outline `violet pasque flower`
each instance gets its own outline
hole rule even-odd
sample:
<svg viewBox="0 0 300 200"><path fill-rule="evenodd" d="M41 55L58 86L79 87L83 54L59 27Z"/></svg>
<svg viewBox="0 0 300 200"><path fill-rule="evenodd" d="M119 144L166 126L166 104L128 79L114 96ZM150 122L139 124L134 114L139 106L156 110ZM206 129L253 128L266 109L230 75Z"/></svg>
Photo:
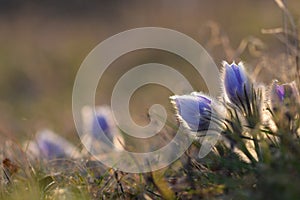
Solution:
<svg viewBox="0 0 300 200"><path fill-rule="evenodd" d="M240 105L245 102L246 102L247 99L251 100L252 96L251 89L251 83L242 63L238 63L238 65L234 62L231 64L226 63L228 62L223 62L224 70L224 78L223 76L224 82L223 81L225 93L226 94L230 102L236 104L236 105Z"/></svg>
<svg viewBox="0 0 300 200"><path fill-rule="evenodd" d="M96 114L95 118L93 119L91 132L95 138L100 139L101 139L102 135L102 133L111 141L113 141L113 137L112 128L108 121L108 118L107 113L103 112L103 110L102 109L99 113L99 110ZM100 128L102 129L99 129Z"/></svg>
<svg viewBox="0 0 300 200"><path fill-rule="evenodd" d="M273 112L276 113L280 113L284 114L290 118L296 115L297 113L297 107L299 104L299 92L295 81L289 83L281 84L276 80L274 80L271 87L270 95L271 107Z"/></svg>
<svg viewBox="0 0 300 200"><path fill-rule="evenodd" d="M78 157L80 156L78 151L74 145L73 145L65 139L52 131L47 129L46 129L37 133L35 141L31 141L29 147L30 153L31 153L36 157L40 157L49 160L57 158L65 158Z"/></svg>
<svg viewBox="0 0 300 200"><path fill-rule="evenodd" d="M98 153L103 152L108 152L113 149L117 149L121 150L124 142L114 122L111 110L108 106L99 106L95 108L95 114L90 106L85 106L82 110L83 132L84 132L83 141L84 145L87 147L90 152Z"/></svg>
<svg viewBox="0 0 300 200"><path fill-rule="evenodd" d="M211 109L212 100L208 97L201 93L194 92L190 94L192 95L175 95L170 97L170 98L172 102L175 106L177 110L177 115L178 117L185 126L189 129L194 132L200 131L207 130L209 126L209 122L211 117Z"/></svg>

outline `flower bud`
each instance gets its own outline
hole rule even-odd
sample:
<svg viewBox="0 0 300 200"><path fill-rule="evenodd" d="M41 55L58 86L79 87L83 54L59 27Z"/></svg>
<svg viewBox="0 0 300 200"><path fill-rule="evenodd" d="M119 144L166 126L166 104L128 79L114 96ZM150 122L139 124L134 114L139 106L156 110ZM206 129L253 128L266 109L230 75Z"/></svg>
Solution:
<svg viewBox="0 0 300 200"><path fill-rule="evenodd" d="M122 150L124 143L123 139L118 130L113 118L111 109L107 106L96 106L94 114L92 107L88 106L84 106L82 110L82 118L83 126L82 128L84 133L82 139L84 144L88 151L96 154L104 152L108 152L112 150L112 149L117 150Z"/></svg>
<svg viewBox="0 0 300 200"><path fill-rule="evenodd" d="M65 139L50 130L46 129L37 133L35 143L38 151L40 152L36 153L36 155L38 155L45 159L50 160L56 158L66 158L77 157L79 154L75 146L69 142Z"/></svg>
<svg viewBox="0 0 300 200"><path fill-rule="evenodd" d="M299 104L299 92L297 88L296 83L295 81L289 83L281 84L276 80L274 80L271 86L270 97L271 107L272 111L276 114L277 113L284 114L289 118L293 118L297 113L297 107Z"/></svg>
<svg viewBox="0 0 300 200"><path fill-rule="evenodd" d="M247 75L243 65L241 62L237 65L234 61L232 64L228 64L227 62L223 62L224 70L223 81L225 93L231 103L233 103L237 105L240 105L245 102L246 102L247 97L250 101L252 99L251 86L252 88L251 83Z"/></svg>
<svg viewBox="0 0 300 200"><path fill-rule="evenodd" d="M209 126L209 122L211 115L211 106L212 100L208 97L204 95L201 93L194 92L190 95L175 95L170 97L171 101L174 105L177 110L177 115L178 117L185 126L192 131L196 132L199 131L207 130Z"/></svg>

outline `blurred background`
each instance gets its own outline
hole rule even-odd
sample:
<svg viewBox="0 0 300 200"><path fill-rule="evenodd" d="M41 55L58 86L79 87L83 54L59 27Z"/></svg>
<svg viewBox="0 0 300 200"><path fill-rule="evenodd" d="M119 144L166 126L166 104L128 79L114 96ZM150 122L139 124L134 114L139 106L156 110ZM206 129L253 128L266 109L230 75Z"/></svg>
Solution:
<svg viewBox="0 0 300 200"><path fill-rule="evenodd" d="M274 1L248 0L229 0L225 1L213 0L197 0L182 1L178 0L144 1L133 0L121 1L99 1L67 0L63 1L53 0L40 1L36 0L0 0L0 132L6 136L20 140L31 138L37 130L47 127L74 141L78 141L72 116L72 88L76 73L87 54L99 43L109 37L126 30L139 27L149 26L170 28L181 32L193 38L206 48L216 63L220 67L222 60L243 60L247 64L248 70L256 74L260 80L264 80L267 84L274 78L280 78L280 73L273 74L284 62L265 63L267 56L276 57L285 51L285 45L273 35L267 34L262 34L262 29L281 27L283 22L282 12ZM96 100L97 104L110 104L110 96L114 85L121 75L133 67L144 63L155 62L166 64L178 70L190 80L196 90L208 91L201 76L196 76L191 66L184 60L172 54L156 50L141 50L124 55L114 62L106 72L99 83ZM147 124L147 109L154 103L159 103L165 105L167 110L174 113L168 99L172 93L165 88L149 85L138 90L132 98L130 106L133 118L140 124ZM300 0L287 0L287 5L298 26L300 19ZM263 66L256 71L258 65Z"/></svg>

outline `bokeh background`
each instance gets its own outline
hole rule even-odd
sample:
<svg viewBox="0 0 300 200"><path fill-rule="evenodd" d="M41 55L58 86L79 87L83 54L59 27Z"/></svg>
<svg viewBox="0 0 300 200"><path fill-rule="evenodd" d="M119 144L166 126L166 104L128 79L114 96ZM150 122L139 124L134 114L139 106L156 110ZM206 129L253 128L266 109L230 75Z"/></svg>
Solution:
<svg viewBox="0 0 300 200"><path fill-rule="evenodd" d="M47 0L43 1L31 0L27 1L17 0L0 0L0 132L7 138L14 138L20 141L32 137L36 131L42 128L50 128L71 140L78 141L72 116L72 88L76 73L87 54L100 42L113 35L132 28L148 26L171 28L188 35L204 46L220 68L222 60L245 60L248 70L254 72L258 64L263 62L265 56L275 57L285 51L285 45L272 35L268 34L262 34L262 29L281 27L283 22L282 12L274 1L248 0L194 0L182 1L178 0L144 1L133 0L119 1ZM206 91L206 87L201 77L196 75L187 62L169 53L155 50L140 50L121 57L112 64L99 83L96 102L100 104L109 104L113 86L121 75L131 68L137 65L150 62L157 62L170 65L186 76L192 83L196 90ZM157 86L145 86L135 93L132 99L130 107L134 119L141 124L147 124L147 109L154 103L159 103L165 105L167 109L173 112L167 97L171 94L167 89ZM258 75L268 83L274 78L280 78L280 73L270 73L278 71L277 67L285 64L280 62L264 63L269 69L260 68ZM300 20L300 0L287 0L287 4L298 25Z"/></svg>

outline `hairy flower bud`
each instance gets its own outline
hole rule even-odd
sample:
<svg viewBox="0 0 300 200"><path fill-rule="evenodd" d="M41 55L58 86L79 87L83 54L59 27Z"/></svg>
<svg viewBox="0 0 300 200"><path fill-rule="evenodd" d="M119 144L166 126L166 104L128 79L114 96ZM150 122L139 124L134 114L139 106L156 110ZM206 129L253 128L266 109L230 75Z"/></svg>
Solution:
<svg viewBox="0 0 300 200"><path fill-rule="evenodd" d="M69 142L65 139L50 130L46 129L37 133L36 138L36 143L37 149L39 152L35 154L38 154L43 158L50 160L50 159L59 158L66 158L75 157L79 154L75 146Z"/></svg>
<svg viewBox="0 0 300 200"><path fill-rule="evenodd" d="M252 97L251 90L251 83L247 75L243 65L241 62L237 65L236 63L228 64L227 62L223 62L224 69L223 76L224 80L223 81L225 93L231 103L233 103L237 105L240 105L245 102L246 102L247 97L250 101Z"/></svg>
<svg viewBox="0 0 300 200"><path fill-rule="evenodd" d="M185 126L192 131L196 132L199 131L207 130L209 126L209 120L211 116L211 108L212 100L208 97L201 93L195 92L194 92L190 94L192 95L175 95L170 97L171 100L177 110L177 115L178 117Z"/></svg>
<svg viewBox="0 0 300 200"><path fill-rule="evenodd" d="M289 83L281 84L276 80L274 80L271 86L270 97L271 108L274 113L284 114L289 118L293 118L297 113L297 105L299 105L299 92L296 85L295 81Z"/></svg>
<svg viewBox="0 0 300 200"><path fill-rule="evenodd" d="M112 150L112 149L117 150L122 150L124 142L122 137L119 132L114 121L110 107L102 105L104 106L97 106L94 113L92 108L89 106L85 106L82 110L82 117L83 127L82 127L84 135L83 135L82 139L85 146L90 152L97 154L101 152L108 152Z"/></svg>

